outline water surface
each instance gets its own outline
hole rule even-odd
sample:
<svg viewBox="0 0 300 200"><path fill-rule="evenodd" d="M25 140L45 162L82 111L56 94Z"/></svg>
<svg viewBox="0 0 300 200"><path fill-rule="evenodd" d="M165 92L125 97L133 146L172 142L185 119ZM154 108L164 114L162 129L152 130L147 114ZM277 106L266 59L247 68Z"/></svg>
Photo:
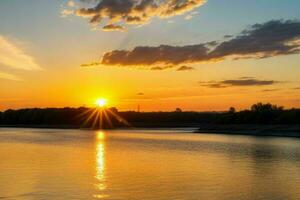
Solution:
<svg viewBox="0 0 300 200"><path fill-rule="evenodd" d="M279 200L300 199L300 140L292 138L237 136L206 134L193 134L186 130L133 130L101 131L38 129L12 129L0 128L0 199L43 200L53 199L58 200L75 199L152 200L196 200L200 199L209 200L235 200L266 199Z"/></svg>

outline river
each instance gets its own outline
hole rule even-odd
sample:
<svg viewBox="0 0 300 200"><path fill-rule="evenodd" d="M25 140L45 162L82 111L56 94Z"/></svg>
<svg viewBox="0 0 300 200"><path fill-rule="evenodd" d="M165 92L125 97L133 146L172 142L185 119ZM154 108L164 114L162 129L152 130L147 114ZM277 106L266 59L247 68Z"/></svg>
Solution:
<svg viewBox="0 0 300 200"><path fill-rule="evenodd" d="M239 200L263 200L267 199L278 200L300 199L300 139L290 138L262 137L212 134L193 134L190 129L163 129L117 130L98 131L84 130L34 129L0 128L0 199L15 200L15 199L26 200L108 199L117 200Z"/></svg>

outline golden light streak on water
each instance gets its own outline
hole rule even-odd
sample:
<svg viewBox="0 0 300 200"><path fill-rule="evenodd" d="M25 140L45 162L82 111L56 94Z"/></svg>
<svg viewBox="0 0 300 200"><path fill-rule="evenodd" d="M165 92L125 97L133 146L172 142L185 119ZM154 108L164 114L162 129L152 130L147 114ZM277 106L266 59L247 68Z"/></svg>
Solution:
<svg viewBox="0 0 300 200"><path fill-rule="evenodd" d="M105 132L101 131L98 131L96 134L96 159L95 157L96 165L96 173L95 177L97 180L97 184L95 185L98 192L99 193L93 196L96 198L100 198L98 199L104 198L109 196L104 193L107 187L106 182L106 178L105 169L106 171L105 164Z"/></svg>

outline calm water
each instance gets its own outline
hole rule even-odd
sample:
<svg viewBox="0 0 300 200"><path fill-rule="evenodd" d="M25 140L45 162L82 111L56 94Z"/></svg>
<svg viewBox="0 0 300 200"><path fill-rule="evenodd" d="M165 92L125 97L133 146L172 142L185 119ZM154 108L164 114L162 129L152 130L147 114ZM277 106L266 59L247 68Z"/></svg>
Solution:
<svg viewBox="0 0 300 200"><path fill-rule="evenodd" d="M300 199L300 140L285 138L265 138L259 137L193 134L183 130L154 130L112 131L98 132L78 130L2 129L0 131L0 199L49 200L83 199L144 200L150 199L157 200L201 200L233 200L264 199L277 200Z"/></svg>

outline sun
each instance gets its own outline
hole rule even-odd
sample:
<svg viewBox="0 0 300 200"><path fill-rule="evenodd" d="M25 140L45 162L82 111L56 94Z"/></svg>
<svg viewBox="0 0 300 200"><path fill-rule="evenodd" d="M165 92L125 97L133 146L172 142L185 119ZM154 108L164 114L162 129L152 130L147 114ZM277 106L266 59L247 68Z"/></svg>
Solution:
<svg viewBox="0 0 300 200"><path fill-rule="evenodd" d="M103 98L100 98L96 100L95 103L97 107L101 107L101 108L106 106L107 104L107 100Z"/></svg>

